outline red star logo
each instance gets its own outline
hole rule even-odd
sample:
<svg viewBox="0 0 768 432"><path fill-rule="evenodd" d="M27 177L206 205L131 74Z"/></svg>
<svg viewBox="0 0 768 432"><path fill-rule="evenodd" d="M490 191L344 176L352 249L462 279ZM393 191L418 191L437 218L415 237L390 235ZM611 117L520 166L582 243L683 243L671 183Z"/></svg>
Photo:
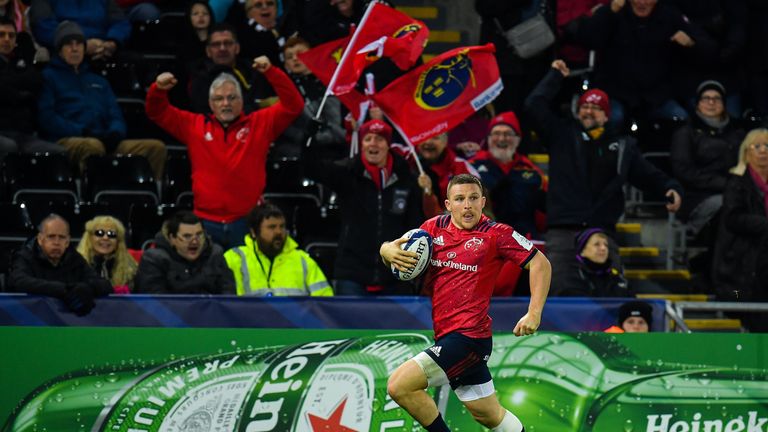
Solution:
<svg viewBox="0 0 768 432"><path fill-rule="evenodd" d="M313 432L358 432L355 430L340 424L341 419L347 399L346 396L333 411L327 419L324 419L311 413L307 413Z"/></svg>

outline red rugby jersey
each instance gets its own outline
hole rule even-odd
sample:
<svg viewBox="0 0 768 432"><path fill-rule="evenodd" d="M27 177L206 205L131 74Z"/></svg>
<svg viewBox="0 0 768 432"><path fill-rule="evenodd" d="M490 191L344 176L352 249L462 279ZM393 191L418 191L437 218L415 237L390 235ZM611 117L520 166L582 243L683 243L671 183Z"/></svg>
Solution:
<svg viewBox="0 0 768 432"><path fill-rule="evenodd" d="M483 338L491 336L491 318L487 315L496 277L504 261L510 260L523 267L533 258L537 251L533 244L509 226L482 216L478 224L471 230L460 229L452 223L450 215L442 215L429 219L420 226L433 237L433 253L424 280L425 290L432 293L432 320L436 339L452 332L457 332L472 338Z"/></svg>

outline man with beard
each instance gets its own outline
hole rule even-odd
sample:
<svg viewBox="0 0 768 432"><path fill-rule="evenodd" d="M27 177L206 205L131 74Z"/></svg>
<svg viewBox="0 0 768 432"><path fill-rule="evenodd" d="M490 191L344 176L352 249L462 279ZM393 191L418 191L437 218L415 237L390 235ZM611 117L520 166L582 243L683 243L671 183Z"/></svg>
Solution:
<svg viewBox="0 0 768 432"><path fill-rule="evenodd" d="M155 238L156 247L145 252L142 257L135 280L135 293L165 294L234 294L235 290L233 278L224 260L222 248L207 237L200 219L191 211L179 211L164 223L162 230Z"/></svg>
<svg viewBox="0 0 768 432"><path fill-rule="evenodd" d="M238 295L271 296L333 296L333 290L319 266L307 253L299 249L296 241L287 234L285 216L278 206L266 203L255 207L248 216L250 232L244 239L244 245L228 250L224 256L234 276Z"/></svg>
<svg viewBox="0 0 768 432"><path fill-rule="evenodd" d="M488 150L479 151L471 161L479 173L481 179L488 190L491 210L497 221L513 226L515 230L529 238L540 239L535 217L536 211L544 213L547 184L542 171L526 157L516 152L521 140L521 128L515 112L503 112L493 118L489 124L487 138Z"/></svg>
<svg viewBox="0 0 768 432"><path fill-rule="evenodd" d="M561 86L563 79L571 73L563 60L554 60L550 70L526 100L526 109L543 141L549 148L550 162L549 166L550 184L547 196L547 252L553 268L552 293L556 296L567 287L567 280L576 271L574 239L577 233L588 227L602 228L610 237L611 260L619 267L618 247L614 239L615 226L624 211L625 199L622 187L628 183L646 192L666 195L670 201L666 209L672 213L680 209L682 188L679 183L644 159L633 138L619 135L608 126L611 109L607 93L593 88L579 97L576 119L559 117L550 105Z"/></svg>

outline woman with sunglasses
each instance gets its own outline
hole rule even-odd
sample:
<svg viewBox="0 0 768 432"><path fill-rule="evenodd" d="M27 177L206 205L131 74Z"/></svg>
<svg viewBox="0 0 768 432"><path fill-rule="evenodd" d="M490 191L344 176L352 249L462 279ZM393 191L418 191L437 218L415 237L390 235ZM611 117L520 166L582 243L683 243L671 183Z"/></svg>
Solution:
<svg viewBox="0 0 768 432"><path fill-rule="evenodd" d="M125 238L125 227L119 220L111 216L97 216L86 223L85 232L78 245L77 250L94 269L100 275L111 282L115 293L126 294L130 292L133 285L133 281L138 267L136 262L127 249Z"/></svg>

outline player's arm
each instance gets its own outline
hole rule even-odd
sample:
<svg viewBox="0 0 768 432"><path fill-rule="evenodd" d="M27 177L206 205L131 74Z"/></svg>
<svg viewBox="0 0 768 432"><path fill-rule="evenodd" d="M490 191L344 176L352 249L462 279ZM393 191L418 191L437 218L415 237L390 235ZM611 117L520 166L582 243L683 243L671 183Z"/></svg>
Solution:
<svg viewBox="0 0 768 432"><path fill-rule="evenodd" d="M552 269L549 260L539 251L533 257L526 266L529 270L531 296L527 313L518 322L513 331L516 336L529 335L535 333L540 324L544 305L547 297L550 285Z"/></svg>
<svg viewBox="0 0 768 432"><path fill-rule="evenodd" d="M389 266L394 265L400 271L405 271L412 270L415 266L417 262L417 255L415 252L411 252L401 249L401 245L409 240L406 238L399 238L390 242L384 242L380 248L380 254L385 265Z"/></svg>

